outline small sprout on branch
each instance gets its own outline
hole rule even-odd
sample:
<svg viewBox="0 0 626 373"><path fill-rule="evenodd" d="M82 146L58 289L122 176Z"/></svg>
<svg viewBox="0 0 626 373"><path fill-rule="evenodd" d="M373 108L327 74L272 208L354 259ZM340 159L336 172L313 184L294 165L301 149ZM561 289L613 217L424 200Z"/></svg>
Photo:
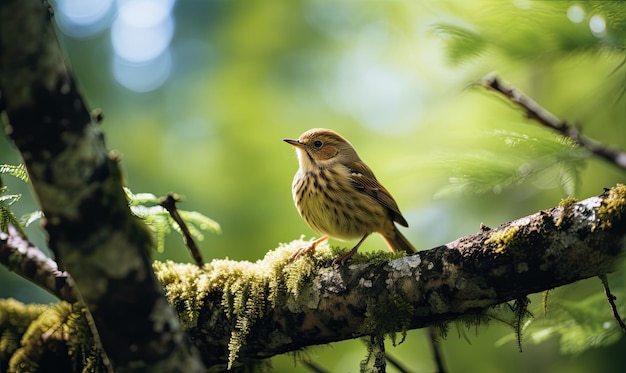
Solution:
<svg viewBox="0 0 626 373"><path fill-rule="evenodd" d="M134 194L128 188L124 188L128 199L130 208L133 214L143 219L146 223L156 235L157 252L163 252L165 247L165 238L173 229L182 235L185 235L182 231L179 225L166 209L161 205L161 199L150 193L140 193ZM176 210L181 220L187 227L187 235L201 241L205 238L202 231L209 231L219 234L221 231L220 225L216 222L208 217L198 212L194 211Z"/></svg>
<svg viewBox="0 0 626 373"><path fill-rule="evenodd" d="M200 252L185 221L183 220L176 207L176 202L180 202L180 196L170 193L165 197L161 198L159 201L159 205L166 209L170 215L170 216L177 224L183 237L183 241L188 248L197 265L202 268L204 262Z"/></svg>

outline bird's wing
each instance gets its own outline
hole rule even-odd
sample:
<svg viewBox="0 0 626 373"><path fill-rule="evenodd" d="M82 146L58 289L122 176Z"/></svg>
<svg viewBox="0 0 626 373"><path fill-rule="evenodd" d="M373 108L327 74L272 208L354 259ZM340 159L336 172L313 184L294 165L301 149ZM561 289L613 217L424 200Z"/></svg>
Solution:
<svg viewBox="0 0 626 373"><path fill-rule="evenodd" d="M394 221L403 226L408 227L408 223L402 215L397 204L391 195L378 181L369 167L363 163L360 162L351 164L349 168L351 172L350 177L353 186L358 190L369 195L383 206L386 207Z"/></svg>

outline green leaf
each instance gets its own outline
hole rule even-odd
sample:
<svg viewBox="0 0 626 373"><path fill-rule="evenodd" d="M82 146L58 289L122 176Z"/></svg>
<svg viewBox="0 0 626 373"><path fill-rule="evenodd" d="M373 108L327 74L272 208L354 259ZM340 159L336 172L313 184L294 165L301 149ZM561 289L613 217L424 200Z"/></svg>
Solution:
<svg viewBox="0 0 626 373"><path fill-rule="evenodd" d="M148 203L154 204L158 204L159 200L154 194L148 193L143 193L133 194L129 188L125 187L124 186L124 190L131 206L135 206Z"/></svg>
<svg viewBox="0 0 626 373"><path fill-rule="evenodd" d="M203 237L200 231L209 231L213 233L220 234L221 230L219 223L207 217L200 213L195 211L178 210L181 217L189 226L192 236L197 237L199 240L203 240ZM192 229L196 231L195 235Z"/></svg>
<svg viewBox="0 0 626 373"><path fill-rule="evenodd" d="M9 224L13 225L19 232L22 236L26 236L24 232L20 223L8 206L0 204L0 231L7 232Z"/></svg>
<svg viewBox="0 0 626 373"><path fill-rule="evenodd" d="M10 206L19 200L22 196L21 194L13 194L9 195L1 195L0 198L0 204L1 204L5 206Z"/></svg>
<svg viewBox="0 0 626 373"><path fill-rule="evenodd" d="M7 174L17 178L26 183L30 181L26 170L23 164L16 165L2 164L0 167L0 174Z"/></svg>
<svg viewBox="0 0 626 373"><path fill-rule="evenodd" d="M524 327L523 334L526 342L537 344L542 343L551 338L559 338L560 350L563 354L578 354L592 348L604 347L614 344L622 338L623 332L611 312L608 302L604 293L598 293L582 301L561 301L550 306L551 310L547 317L529 321ZM508 335L497 342L498 345L515 341L515 335ZM620 292L617 298L622 299L625 294Z"/></svg>
<svg viewBox="0 0 626 373"><path fill-rule="evenodd" d="M475 32L463 27L447 24L436 25L434 31L447 43L447 52L449 60L455 64L461 63L478 56L484 53L487 44L484 38Z"/></svg>
<svg viewBox="0 0 626 373"><path fill-rule="evenodd" d="M143 219L144 221L155 234L157 250L159 252L163 252L165 248L165 238L173 230L181 234L179 226L171 217L167 210L159 205L160 199L154 195L149 193L142 193L134 194L129 188L124 188L128 199L131 212L135 215ZM202 241L204 238L203 231L208 231L218 234L222 232L219 224L205 215L195 211L177 210L180 216L187 225L192 236L196 239Z"/></svg>
<svg viewBox="0 0 626 373"><path fill-rule="evenodd" d="M580 188L580 175L590 154L570 140L543 129L524 124L507 124L508 129L487 131L468 139L476 148L461 154L446 155L446 159L441 161L441 167L448 169L449 185L441 189L436 195L437 197L473 194L498 193L505 189L528 182L542 189L561 188L567 196L575 196Z"/></svg>
<svg viewBox="0 0 626 373"><path fill-rule="evenodd" d="M23 215L21 219L21 223L22 223L24 227L27 227L34 222L44 217L44 215L42 211L38 210L27 214Z"/></svg>

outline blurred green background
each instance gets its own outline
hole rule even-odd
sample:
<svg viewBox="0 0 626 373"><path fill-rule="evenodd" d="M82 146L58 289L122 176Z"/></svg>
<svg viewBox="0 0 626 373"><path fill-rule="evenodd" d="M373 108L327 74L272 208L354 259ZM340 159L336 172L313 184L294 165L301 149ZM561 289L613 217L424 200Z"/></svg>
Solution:
<svg viewBox="0 0 626 373"><path fill-rule="evenodd" d="M562 119L582 127L585 135L626 150L626 78L624 46L626 39L626 6L624 1L386 1L352 2L294 1L275 2L181 1L135 1L53 2L62 31L58 35L89 106L104 110L103 128L109 148L121 152L127 184L133 192L178 193L185 197L179 208L199 211L221 223L222 235L208 234L200 244L205 259L220 258L255 261L281 243L314 234L299 217L291 200L291 182L298 165L293 148L280 141L315 127L332 128L349 139L397 201L411 228L402 230L418 248L426 249L477 231L481 222L490 227L556 205L564 197L588 198L624 180L624 172L571 147L512 108L511 104L471 84L494 70ZM528 337L521 354L514 343L498 343L513 330L496 323L459 333L454 325L442 345L447 365L451 372L555 372L618 372L623 366L624 339L607 347L562 356L558 337L534 345ZM332 372L356 372L367 351L361 341L348 341L272 358L273 370L307 372L298 357L307 357ZM431 372L435 369L425 331L410 331L404 344L387 349L414 372ZM54 298L0 267L0 297L13 297L26 302L53 302ZM551 302L579 301L602 292L600 281L592 278L552 292ZM165 252L153 255L158 260L191 261L178 235L169 236ZM18 216L38 208L29 189L5 176L6 185L25 196L14 208ZM19 157L7 139L0 144L2 163L19 163ZM387 250L378 235L365 241L364 250ZM619 297L624 285L623 270L609 277ZM45 246L45 236L37 226L27 230L37 245ZM532 295L531 312L542 319L540 295ZM609 306L604 303L606 318L611 321Z"/></svg>

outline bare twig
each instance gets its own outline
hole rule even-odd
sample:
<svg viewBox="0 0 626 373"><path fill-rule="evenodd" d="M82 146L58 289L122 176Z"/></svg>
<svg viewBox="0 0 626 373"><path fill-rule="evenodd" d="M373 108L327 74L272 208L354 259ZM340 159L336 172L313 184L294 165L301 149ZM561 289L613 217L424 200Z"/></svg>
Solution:
<svg viewBox="0 0 626 373"><path fill-rule="evenodd" d="M4 264L8 269L38 285L60 299L71 303L76 301L76 296L72 287L69 274L59 270L56 262L52 259L43 254L41 250L23 237L13 225L9 225L7 233L0 233L0 263Z"/></svg>
<svg viewBox="0 0 626 373"><path fill-rule="evenodd" d="M401 373L410 373L411 371L402 364L398 359L391 355L392 354L387 353L386 356L387 362L397 370Z"/></svg>
<svg viewBox="0 0 626 373"><path fill-rule="evenodd" d="M607 275L606 274L602 274L598 276L602 282L605 292L608 301L611 307L614 317L624 332L626 333L626 326L622 320L619 314L615 303L616 297L611 292L609 287Z"/></svg>
<svg viewBox="0 0 626 373"><path fill-rule="evenodd" d="M434 359L437 369L437 373L443 373L447 372L444 361L439 342L439 340L433 326L428 328L428 337L430 341Z"/></svg>
<svg viewBox="0 0 626 373"><path fill-rule="evenodd" d="M175 203L180 201L179 196L170 192L160 200L159 205L166 209L172 218L178 225L183 235L183 241L188 248L197 265L201 268L204 264L201 254L186 224L178 212Z"/></svg>
<svg viewBox="0 0 626 373"><path fill-rule="evenodd" d="M511 85L501 82L497 75L488 75L478 84L499 93L524 110L527 117L571 139L577 144L592 153L602 158L620 168L626 170L626 152L610 147L590 138L583 136L577 128L558 118L529 97L518 89Z"/></svg>
<svg viewBox="0 0 626 373"><path fill-rule="evenodd" d="M326 373L330 372L319 365L315 362L309 359L304 359L306 360L302 360L303 365L308 368L311 372L320 373Z"/></svg>

